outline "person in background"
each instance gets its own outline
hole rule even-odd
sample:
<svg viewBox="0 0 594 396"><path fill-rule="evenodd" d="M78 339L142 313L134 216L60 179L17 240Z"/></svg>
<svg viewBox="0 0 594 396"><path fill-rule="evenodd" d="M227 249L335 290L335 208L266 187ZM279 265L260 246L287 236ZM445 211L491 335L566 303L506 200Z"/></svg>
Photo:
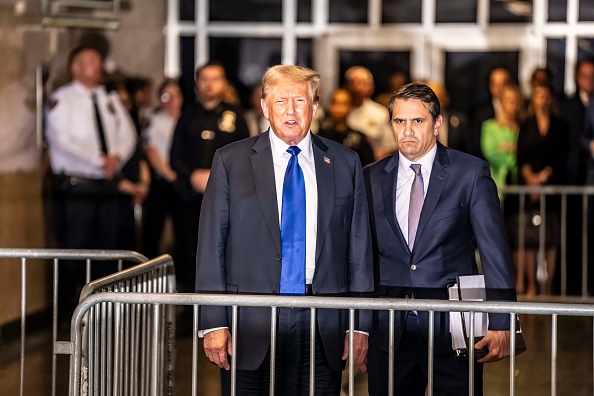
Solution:
<svg viewBox="0 0 594 396"><path fill-rule="evenodd" d="M445 146L470 154L475 155L473 151L471 131L469 121L465 115L455 110L450 109L450 97L444 85L435 81L431 81L426 84L434 91L437 96L440 103L442 117L443 121L439 129L438 141Z"/></svg>
<svg viewBox="0 0 594 396"><path fill-rule="evenodd" d="M139 135L146 126L148 121L148 117L152 110L153 85L149 79L138 77L135 77L126 79L126 87L128 91L130 102L130 111L136 130Z"/></svg>
<svg viewBox="0 0 594 396"><path fill-rule="evenodd" d="M374 161L374 156L373 151L367 140L366 136L360 132L352 129L348 126L346 120L352 108L353 104L352 94L347 89L338 89L331 94L326 120L322 123L322 127L317 135L324 137L342 144L357 152L360 158L362 166L368 165Z"/></svg>
<svg viewBox="0 0 594 396"><path fill-rule="evenodd" d="M169 157L173 135L183 104L183 98L178 82L173 79L165 79L159 87L158 94L159 108L149 117L149 124L142 134L143 145L145 156L152 170L152 181L150 191L144 205L143 218L142 251L148 258L155 258L161 251L161 241L165 222L168 216L172 219L174 206L174 184L177 179L177 174L171 167Z"/></svg>
<svg viewBox="0 0 594 396"><path fill-rule="evenodd" d="M520 126L517 145L517 162L519 183L530 186L555 185L561 185L564 181L564 166L567 153L568 142L567 135L568 125L554 111L554 97L550 85L536 84L532 88L531 102L529 108L529 116ZM526 215L528 219L525 236L524 264L526 268L523 274L517 268L516 289L519 294L525 291L526 296L531 297L535 296L538 290L536 278L537 262L537 251L539 247L539 227L535 225L534 216L540 217L540 208L541 198L539 194L532 194L527 197L526 204ZM545 256L547 275L544 289L541 293L552 295L560 233L560 200L558 195L546 196L545 243ZM518 245L517 227L512 227L509 231L512 245ZM524 278L527 282L524 290Z"/></svg>
<svg viewBox="0 0 594 396"><path fill-rule="evenodd" d="M201 204L204 191L208 179L213 158L216 150L230 143L249 137L249 133L241 108L223 101L228 83L223 65L216 61L210 61L197 68L195 75L197 98L196 102L187 104L182 112L175 129L171 145L170 158L171 169L177 174L175 201L174 223L176 239L176 274L183 291L193 292L195 283L195 260Z"/></svg>
<svg viewBox="0 0 594 396"><path fill-rule="evenodd" d="M481 130L481 147L483 155L489 164L491 171L491 175L499 190L508 183L517 183L517 168L516 158L517 140L523 105L522 104L522 96L517 86L513 85L506 85L503 89L501 95L500 110L495 118L488 119L482 123Z"/></svg>
<svg viewBox="0 0 594 396"><path fill-rule="evenodd" d="M116 93L108 93L102 83L102 56L95 47L80 46L73 49L69 55L68 66L73 80L52 93L48 100L45 113L46 130L53 182L53 201L56 241L59 248L80 249L116 249L118 245L119 202L118 198L121 169L131 157L135 148L136 135L132 121ZM70 263L61 268L59 283L69 287L59 287L60 319L68 321L77 302L77 289L83 285L83 268ZM93 266L93 277L106 275L113 268L104 266Z"/></svg>
<svg viewBox="0 0 594 396"><path fill-rule="evenodd" d="M388 91L379 94L373 99L378 103L386 107L386 109L389 105L389 102L392 95L395 92L403 86L410 83L410 77L407 72L399 71L395 71L390 74L389 81L389 87Z"/></svg>
<svg viewBox="0 0 594 396"><path fill-rule="evenodd" d="M483 153L481 145L482 125L484 121L497 118L500 112L502 107L501 103L504 87L510 84L512 80L509 71L500 67L498 67L491 70L488 77L488 89L490 97L487 101L477 106L474 110L472 117L472 144L474 148L473 154L482 158Z"/></svg>
<svg viewBox="0 0 594 396"><path fill-rule="evenodd" d="M353 95L353 107L347 119L347 124L353 129L362 132L367 138L374 151L374 157L378 159L396 151L396 145L392 137L387 108L372 100L371 97L375 88L372 74L367 68L360 66L353 66L346 71L345 76L347 88Z"/></svg>
<svg viewBox="0 0 594 396"><path fill-rule="evenodd" d="M568 153L565 168L565 182L569 185L585 186L589 161L588 151L583 144L583 137L586 133L586 109L594 96L594 58L586 58L578 61L575 67L575 93L561 103L561 109L560 114L569 125L568 138ZM575 265L568 265L567 272L567 288L568 294L580 295L582 291L582 222L584 217L582 209L582 197L578 195L569 195L567 209L567 262ZM594 275L594 271L589 271L588 275ZM589 284L594 284L594 280L589 280ZM593 257L590 253L587 257Z"/></svg>
<svg viewBox="0 0 594 396"><path fill-rule="evenodd" d="M250 136L255 136L268 129L269 125L268 121L263 115L260 102L262 97L261 86L260 82L252 88L249 100L250 105L249 109L245 111L244 115L250 132Z"/></svg>

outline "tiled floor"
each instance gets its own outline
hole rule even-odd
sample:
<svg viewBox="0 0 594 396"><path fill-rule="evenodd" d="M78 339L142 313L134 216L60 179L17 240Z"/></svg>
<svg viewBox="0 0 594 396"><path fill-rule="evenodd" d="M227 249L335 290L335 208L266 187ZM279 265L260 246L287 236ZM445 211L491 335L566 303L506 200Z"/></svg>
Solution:
<svg viewBox="0 0 594 396"><path fill-rule="evenodd" d="M557 395L593 395L592 318L566 317L559 317L557 376ZM551 395L551 317L535 316L521 317L521 323L529 350L517 358L515 374L515 395ZM51 352L50 337L47 332L40 332L28 341L25 369L24 396L40 396L51 395ZM19 359L19 343L1 346L0 353L0 394L6 396L19 395L20 364ZM177 352L175 382L175 395L191 395L191 355L192 347L190 338L177 339ZM509 359L485 367L484 395L509 395ZM219 391L218 369L207 361L200 346L199 352L200 360L198 374L198 395L217 395ZM58 360L57 380L58 386L57 395L66 395L68 379L68 358L62 355ZM357 375L355 383L355 396L366 396L366 375Z"/></svg>

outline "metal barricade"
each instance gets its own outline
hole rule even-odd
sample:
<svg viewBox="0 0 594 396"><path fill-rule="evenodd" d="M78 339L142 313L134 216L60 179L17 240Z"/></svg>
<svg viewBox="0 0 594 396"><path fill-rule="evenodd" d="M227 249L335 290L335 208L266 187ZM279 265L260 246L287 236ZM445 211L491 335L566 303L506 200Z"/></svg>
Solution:
<svg viewBox="0 0 594 396"><path fill-rule="evenodd" d="M92 307L85 313L83 334L78 334L77 340L84 342L78 356L82 372L75 387L84 395L147 395L151 389L151 394L173 395L173 387L175 316L174 306L157 306L140 303L129 305L113 305L105 302ZM155 259L92 282L86 285L81 294L81 304L97 296L116 295L123 293L174 293L176 285L173 260L170 256L164 255ZM72 342L59 342L57 347L62 353L71 354Z"/></svg>
<svg viewBox="0 0 594 396"><path fill-rule="evenodd" d="M121 312L131 305L152 305L152 324L162 323L163 306L194 306L194 332L192 356L192 395L197 396L198 354L197 329L199 306L232 306L232 320L231 329L233 349L231 354L236 355L238 310L242 307L267 307L271 309L271 330L274 330L277 319L277 308L285 307L306 308L311 309L312 329L316 327L316 309L344 309L349 311L349 326L351 337L349 341L350 355L349 370L349 396L354 395L353 334L356 310L389 310L390 340L389 367L394 368L394 320L396 311L429 311L428 372L427 395L433 394L434 316L435 312L470 312L470 327L469 339L474 339L474 314L478 312L510 314L510 334L516 333L517 314L548 315L552 316L551 362L551 395L557 395L557 316L581 316L594 317L594 304L568 304L544 303L453 301L409 299L381 299L274 296L181 294L131 293L99 293L82 300L74 314L71 327L73 344L73 353L70 371L70 396L81 395L79 385L85 377L83 366L83 350L86 340L83 330L86 316L99 306L112 305L115 312ZM509 395L515 395L516 374L515 337L510 338ZM139 394L155 396L163 394L157 378L161 378L163 374L159 373L160 365L155 363L152 368L152 381L147 391ZM155 327L152 335L152 343L146 347L157 346L145 352L157 362L161 354L160 345L161 331ZM274 394L274 381L275 331L271 331L271 362L270 395ZM231 360L231 394L236 395L236 359ZM310 359L310 374L309 393L313 395L314 386L315 360L312 355ZM474 366L469 364L469 380L470 394L474 394ZM393 394L393 370L389 369L388 373L389 395ZM310 338L310 350L315 353L315 337ZM474 349L470 348L468 359L474 360ZM94 394L97 390L89 383L89 394ZM115 384L106 384L110 386L115 388ZM526 341L530 349L530 340ZM105 369L112 370L113 366Z"/></svg>
<svg viewBox="0 0 594 396"><path fill-rule="evenodd" d="M545 276L540 278L542 284L548 275L546 271L545 252L545 233L547 221L546 197L559 196L561 201L560 224L559 258L561 274L561 296L567 296L568 270L568 263L567 259L568 253L567 235L568 215L568 196L581 196L582 205L581 232L582 243L581 264L581 293L582 297L588 296L588 255L593 253L588 251L588 217L593 215L594 208L589 207L588 201L594 198L594 186L542 186L508 185L502 188L501 192L505 195L519 196L518 244L519 249L518 271L524 272L525 235L526 205L527 197L531 194L538 194L540 198L539 204L540 208L538 221L541 221L539 229L539 242L537 256L538 273Z"/></svg>
<svg viewBox="0 0 594 396"><path fill-rule="evenodd" d="M19 395L24 395L25 365L26 327L26 313L27 291L26 284L28 260L53 260L52 307L52 345L56 345L58 334L58 282L60 262L68 260L86 265L86 283L91 281L91 269L93 262L110 261L117 261L119 271L123 266L123 262L138 263L149 261L146 257L136 252L121 250L87 250L65 249L0 249L0 258L7 259L19 259L21 263L21 297L20 320L20 380ZM52 359L52 396L56 395L56 355L60 352L54 349Z"/></svg>

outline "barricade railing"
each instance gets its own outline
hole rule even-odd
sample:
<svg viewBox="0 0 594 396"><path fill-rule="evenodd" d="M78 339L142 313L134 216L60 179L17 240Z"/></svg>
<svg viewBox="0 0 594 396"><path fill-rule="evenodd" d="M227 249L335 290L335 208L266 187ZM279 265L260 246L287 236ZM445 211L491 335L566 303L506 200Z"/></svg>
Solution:
<svg viewBox="0 0 594 396"><path fill-rule="evenodd" d="M173 395L174 352L175 338L175 306L167 306L163 308L145 304L115 305L102 303L90 308L85 315L83 331L77 340L84 340L80 353L82 373L77 384L83 395L147 395L150 389L160 389L154 394L165 395ZM81 302L98 295L118 295L122 293L174 293L176 287L174 266L172 258L166 254L147 262L94 281L86 285L81 293ZM72 354L72 342L58 342L56 348L60 353Z"/></svg>
<svg viewBox="0 0 594 396"><path fill-rule="evenodd" d="M545 257L546 227L547 221L552 221L547 216L546 198L554 196L560 197L560 223L559 258L561 277L560 284L561 288L560 293L563 297L567 295L568 275L568 209L568 196L574 196L581 197L581 268L581 297L588 297L588 255L593 253L588 251L588 217L593 215L594 208L590 207L588 200L594 199L594 186L542 186L508 185L501 188L501 194L518 196L519 209L518 216L518 271L523 273L525 265L524 254L526 246L525 242L526 232L525 227L527 214L526 209L527 199L530 194L539 194L539 208L538 219L533 219L533 223L540 221L539 228L537 260L538 274L544 274L539 279L542 288L547 277L552 275L547 273Z"/></svg>
<svg viewBox="0 0 594 396"><path fill-rule="evenodd" d="M83 362L83 347L86 341L83 332L85 317L95 308L105 304L113 305L114 312L121 312L129 305L151 305L152 324L162 323L163 306L194 306L192 361L192 396L197 396L198 356L198 318L200 306L232 306L232 322L230 328L232 336L232 355L236 357L238 311L242 307L266 307L271 309L271 363L270 394L274 395L274 362L276 339L277 308L288 307L311 309L311 328L316 329L316 309L343 309L349 311L349 396L354 395L353 334L356 310L389 310L389 366L388 383L389 395L393 396L394 337L395 311L429 311L428 348L428 379L427 394L432 396L434 385L433 375L434 333L434 313L439 312L470 312L469 339L474 339L474 317L477 312L510 314L510 334L516 333L516 319L519 314L548 315L552 316L551 361L551 395L555 396L557 391L557 316L583 316L594 317L594 304L567 304L551 303L446 301L440 300L302 297L239 295L129 293L98 293L81 301L74 313L71 325L72 353L70 372L70 396L81 395L80 382L84 379ZM516 372L515 337L510 338L509 395L515 395L515 376ZM156 396L164 394L156 378L162 377L159 364L152 364L151 375L154 380L144 395ZM158 347L163 331L155 326L150 349L146 351L157 362L161 353ZM236 394L236 359L231 359L231 396ZM313 395L315 372L315 358L311 355L309 391ZM469 366L469 382L470 394L474 394L474 364ZM315 354L315 337L310 337L310 351ZM474 350L470 347L468 359L474 362ZM97 390L89 384L88 395L94 395ZM525 341L530 349L530 339ZM122 332L124 328L115 329Z"/></svg>
<svg viewBox="0 0 594 396"><path fill-rule="evenodd" d="M123 250L94 250L62 249L13 249L1 248L0 253L0 259L19 259L21 263L21 296L20 319L20 376L19 395L23 396L24 392L25 368L26 326L26 313L27 291L26 283L27 275L27 266L30 260L53 260L52 295L52 345L56 345L58 334L58 283L60 263L64 261L79 263L86 266L85 283L91 282L91 269L93 265L100 265L96 262L112 262L117 261L118 269L122 269L124 263L140 263L148 261L146 257L136 252ZM56 395L56 356L58 352L54 350L52 357L52 396Z"/></svg>

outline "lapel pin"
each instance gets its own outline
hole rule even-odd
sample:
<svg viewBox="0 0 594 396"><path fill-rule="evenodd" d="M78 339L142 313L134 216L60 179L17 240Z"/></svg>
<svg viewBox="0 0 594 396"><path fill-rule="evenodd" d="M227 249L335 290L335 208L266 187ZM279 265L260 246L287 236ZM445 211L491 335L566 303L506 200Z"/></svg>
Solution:
<svg viewBox="0 0 594 396"><path fill-rule="evenodd" d="M331 161L330 160L328 157L324 156L324 162L327 162L325 163L330 164Z"/></svg>

